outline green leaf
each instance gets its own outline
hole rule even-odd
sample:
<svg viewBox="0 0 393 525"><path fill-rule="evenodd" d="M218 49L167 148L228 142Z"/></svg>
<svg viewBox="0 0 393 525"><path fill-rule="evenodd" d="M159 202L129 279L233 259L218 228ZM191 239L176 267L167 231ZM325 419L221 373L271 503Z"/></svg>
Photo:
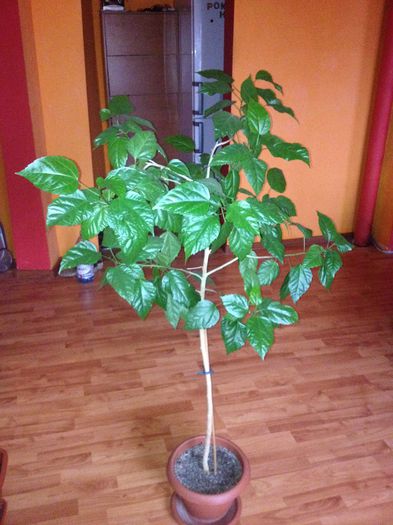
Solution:
<svg viewBox="0 0 393 525"><path fill-rule="evenodd" d="M110 101L108 107L109 111L111 112L111 116L116 116L120 115L129 114L133 112L134 108L130 101L129 102L128 96L123 95L119 95L113 97Z"/></svg>
<svg viewBox="0 0 393 525"><path fill-rule="evenodd" d="M223 100L214 104L208 108L204 111L204 115L206 118L221 110L230 106L234 103L233 102L228 100Z"/></svg>
<svg viewBox="0 0 393 525"><path fill-rule="evenodd" d="M213 327L219 320L220 315L218 310L215 304L208 300L200 300L196 305L189 309L185 317L185 330L203 329L207 329Z"/></svg>
<svg viewBox="0 0 393 525"><path fill-rule="evenodd" d="M275 261L270 259L263 262L260 266L257 273L260 286L269 285L278 277L280 271L278 263Z"/></svg>
<svg viewBox="0 0 393 525"><path fill-rule="evenodd" d="M199 75L205 78L217 80L224 82L228 84L232 84L233 82L233 78L229 75L223 71L218 69L211 69L207 70L203 70L198 72Z"/></svg>
<svg viewBox="0 0 393 525"><path fill-rule="evenodd" d="M147 242L138 256L138 260L142 261L155 259L156 257L162 249L164 241L162 237L149 237Z"/></svg>
<svg viewBox="0 0 393 525"><path fill-rule="evenodd" d="M342 261L340 255L335 251L331 250L327 250L325 254L324 260L322 265L319 271L319 278L322 285L327 288L330 288L335 276L338 271L342 266Z"/></svg>
<svg viewBox="0 0 393 525"><path fill-rule="evenodd" d="M229 235L228 239L230 248L233 254L241 260L243 259L251 252L255 236L254 233L247 229L234 227L233 228Z"/></svg>
<svg viewBox="0 0 393 525"><path fill-rule="evenodd" d="M171 270L165 274L162 280L163 290L169 295L171 295L176 302L188 308L196 304L199 300L199 296L195 289L186 278L183 272L176 270Z"/></svg>
<svg viewBox="0 0 393 525"><path fill-rule="evenodd" d="M116 236L114 232L111 227L106 227L103 232L102 245L103 248L107 248L111 249L119 247L119 243Z"/></svg>
<svg viewBox="0 0 393 525"><path fill-rule="evenodd" d="M155 212L155 222L158 227L164 230L168 230L174 233L180 233L183 219L182 216L162 209L156 209Z"/></svg>
<svg viewBox="0 0 393 525"><path fill-rule="evenodd" d="M176 159L172 159L168 164L165 169L165 173L171 178L180 182L184 182L183 181L182 177L190 177L190 172L186 164L180 160Z"/></svg>
<svg viewBox="0 0 393 525"><path fill-rule="evenodd" d="M286 113L296 119L294 112L291 108L284 105L281 100L277 98L274 92L270 89L265 89L257 88L258 94L266 101L267 105L271 107L278 112L282 113Z"/></svg>
<svg viewBox="0 0 393 525"><path fill-rule="evenodd" d="M305 239L307 239L311 238L313 233L311 229L305 227L298 223L290 223L294 226L302 233Z"/></svg>
<svg viewBox="0 0 393 525"><path fill-rule="evenodd" d="M219 111L214 114L212 118L214 126L214 134L216 139L227 136L231 138L240 130L243 128L243 124L240 118L226 111Z"/></svg>
<svg viewBox="0 0 393 525"><path fill-rule="evenodd" d="M218 236L213 242L211 246L211 250L213 254L216 251L225 244L232 230L233 226L232 224L228 222L224 222L221 226L219 235Z"/></svg>
<svg viewBox="0 0 393 525"><path fill-rule="evenodd" d="M105 229L108 223L109 207L101 203L93 208L89 214L85 218L81 225L81 235L82 239L89 239L96 236Z"/></svg>
<svg viewBox="0 0 393 525"><path fill-rule="evenodd" d="M229 164L231 168L237 171L241 169L245 162L249 161L253 157L249 149L243 144L232 144L222 149L215 154L211 163L212 166L223 166Z"/></svg>
<svg viewBox="0 0 393 525"><path fill-rule="evenodd" d="M285 248L281 240L277 238L272 235L267 234L263 234L261 238L262 244L268 252L282 263L283 263L285 255Z"/></svg>
<svg viewBox="0 0 393 525"><path fill-rule="evenodd" d="M258 195L262 189L263 185L265 181L265 175L267 168L267 164L262 160L253 157L243 163L244 172L249 183L256 194Z"/></svg>
<svg viewBox="0 0 393 525"><path fill-rule="evenodd" d="M200 183L206 186L209 190L211 195L216 195L219 197L225 197L225 195L223 191L222 186L219 181L213 178L206 178L200 180Z"/></svg>
<svg viewBox="0 0 393 525"><path fill-rule="evenodd" d="M241 88L240 90L243 101L247 104L252 100L258 102L258 94L255 86L252 80L251 76L250 76L241 84Z"/></svg>
<svg viewBox="0 0 393 525"><path fill-rule="evenodd" d="M44 191L55 194L64 195L74 193L78 188L78 182L79 174L77 165L71 160L62 156L45 156L37 159L31 163L24 169L17 174L27 179L35 186Z"/></svg>
<svg viewBox="0 0 393 525"><path fill-rule="evenodd" d="M99 111L101 121L105 121L109 119L112 115L109 109L108 108L104 108Z"/></svg>
<svg viewBox="0 0 393 525"><path fill-rule="evenodd" d="M235 200L239 189L240 183L240 179L239 172L232 169L230 169L228 173L223 180L223 186L224 192L228 199Z"/></svg>
<svg viewBox="0 0 393 525"><path fill-rule="evenodd" d="M109 160L111 164L114 168L120 168L125 166L127 162L128 158L128 145L129 139L126 137L122 137L116 136L108 142L108 152Z"/></svg>
<svg viewBox="0 0 393 525"><path fill-rule="evenodd" d="M260 225L273 225L280 224L288 219L287 213L278 206L278 202L276 199L268 198L260 202L255 199L250 199L251 204L253 208L259 219Z"/></svg>
<svg viewBox="0 0 393 525"><path fill-rule="evenodd" d="M249 255L239 262L239 270L243 280L244 286L245 291L249 297L252 304L258 304L261 300L261 293L259 281L256 270L258 264L258 260L255 253L252 250Z"/></svg>
<svg viewBox="0 0 393 525"><path fill-rule="evenodd" d="M92 202L86 197L86 191L77 190L75 193L65 196L59 197L52 201L47 210L47 214L46 223L48 226L57 225L69 226L73 225L80 224L88 213L90 208L92 207ZM95 194L94 193L96 201L99 201L99 195Z"/></svg>
<svg viewBox="0 0 393 525"><path fill-rule="evenodd" d="M181 303L175 300L171 294L167 294L167 298L165 308L165 314L168 321L175 330L181 318L185 316L187 312L187 308Z"/></svg>
<svg viewBox="0 0 393 525"><path fill-rule="evenodd" d="M310 246L303 260L302 265L307 268L311 268L318 267L323 263L323 259L322 255L324 251L324 249L319 245L315 245Z"/></svg>
<svg viewBox="0 0 393 525"><path fill-rule="evenodd" d="M280 288L280 298L281 300L284 299L290 294L289 285L290 272L288 272L288 273L285 277L283 282Z"/></svg>
<svg viewBox="0 0 393 525"><path fill-rule="evenodd" d="M165 141L177 150L185 153L190 152L191 154L195 149L195 144L192 138L184 135L173 135L165 138Z"/></svg>
<svg viewBox="0 0 393 525"><path fill-rule="evenodd" d="M284 212L287 217L292 217L297 215L297 212L294 204L289 198L282 195L280 195L271 200Z"/></svg>
<svg viewBox="0 0 393 525"><path fill-rule="evenodd" d="M135 123L140 126L149 128L150 129L153 131L155 131L155 127L154 126L150 121L140 117L133 115L133 116L128 118L128 121L131 121Z"/></svg>
<svg viewBox="0 0 393 525"><path fill-rule="evenodd" d="M255 133L259 135L263 135L269 132L271 126L270 117L268 113L264 107L257 101L252 98L247 102L246 113L246 119L249 126L251 132Z"/></svg>
<svg viewBox="0 0 393 525"><path fill-rule="evenodd" d="M185 253L186 258L187 258L196 253L209 247L212 242L217 238L220 232L220 223L217 215L206 215L204 216L199 216L185 217L182 228L182 236Z"/></svg>
<svg viewBox="0 0 393 525"><path fill-rule="evenodd" d="M298 320L298 315L295 309L288 305L284 305L277 301L273 301L270 299L263 299L262 303L257 307L257 316L267 320L274 324L279 325L290 325L296 323Z"/></svg>
<svg viewBox="0 0 393 525"><path fill-rule="evenodd" d="M59 273L68 268L74 268L78 265L83 264L94 264L101 260L101 254L97 250L96 246L92 242L88 241L82 241L66 252L66 253L62 259L59 270Z"/></svg>
<svg viewBox="0 0 393 525"><path fill-rule="evenodd" d="M267 71L265 70L259 70L256 75L256 79L259 80L263 80L269 82L274 85L275 89L276 89L280 92L283 93L283 91L282 86L273 81L272 75Z"/></svg>
<svg viewBox="0 0 393 525"><path fill-rule="evenodd" d="M142 131L135 134L128 142L128 151L135 160L151 160L156 155L157 151L157 142L155 134L151 131Z"/></svg>
<svg viewBox="0 0 393 525"><path fill-rule="evenodd" d="M233 317L239 319L243 319L246 314L248 313L249 309L249 305L247 300L244 296L237 294L229 294L221 297L224 306L228 313Z"/></svg>
<svg viewBox="0 0 393 525"><path fill-rule="evenodd" d="M225 316L222 320L221 325L221 334L223 339L227 354L231 353L239 349L244 346L247 338L247 329L245 325L237 319L234 319L229 316Z"/></svg>
<svg viewBox="0 0 393 525"><path fill-rule="evenodd" d="M236 228L246 230L255 236L259 233L260 223L260 219L252 204L252 202L249 198L244 200L236 201L230 204L227 210L226 220L233 223Z"/></svg>
<svg viewBox="0 0 393 525"><path fill-rule="evenodd" d="M139 316L143 319L148 315L154 303L156 295L156 290L153 283L145 280L141 269L137 265L127 266L122 264L115 267L108 268L105 275L105 281L109 283L120 296L131 305Z"/></svg>
<svg viewBox="0 0 393 525"><path fill-rule="evenodd" d="M169 231L168 231L159 236L162 241L162 245L161 250L157 257L157 263L164 266L169 266L178 255L181 248L181 244L176 235Z"/></svg>
<svg viewBox="0 0 393 525"><path fill-rule="evenodd" d="M171 190L158 201L153 209L162 209L182 215L192 215L199 216L207 214L210 206L210 193L207 187L199 182L193 181L180 184Z"/></svg>
<svg viewBox="0 0 393 525"><path fill-rule="evenodd" d="M251 345L262 359L265 357L274 341L274 329L272 323L267 320L257 317L252 317L248 319L246 324L247 332L247 337Z"/></svg>
<svg viewBox="0 0 393 525"><path fill-rule="evenodd" d="M329 242L334 242L340 252L344 253L352 250L352 246L341 234L337 232L336 228L333 222L329 217L325 215L318 211L318 220L321 231L325 239Z"/></svg>
<svg viewBox="0 0 393 525"><path fill-rule="evenodd" d="M217 81L207 82L203 82L200 87L199 92L199 93L206 94L210 96L218 94L226 94L231 92L231 88L226 81L218 80Z"/></svg>
<svg viewBox="0 0 393 525"><path fill-rule="evenodd" d="M119 128L115 127L108 127L108 128L101 132L94 140L94 146L97 147L106 144L116 137L117 134L119 130Z"/></svg>
<svg viewBox="0 0 393 525"><path fill-rule="evenodd" d="M281 169L277 168L272 168L268 171L267 175L267 179L269 184L273 190L282 193L286 190L286 181L283 173Z"/></svg>
<svg viewBox="0 0 393 525"><path fill-rule="evenodd" d="M265 134L262 139L264 145L265 144L269 151L274 157L278 157L288 161L297 160L304 162L308 165L310 165L310 162L308 150L300 144L296 143L288 143L276 136L269 134Z"/></svg>
<svg viewBox="0 0 393 525"><path fill-rule="evenodd" d="M301 263L291 269L289 273L288 289L292 298L295 303L306 293L309 288L311 284L313 275L310 269L304 267Z"/></svg>

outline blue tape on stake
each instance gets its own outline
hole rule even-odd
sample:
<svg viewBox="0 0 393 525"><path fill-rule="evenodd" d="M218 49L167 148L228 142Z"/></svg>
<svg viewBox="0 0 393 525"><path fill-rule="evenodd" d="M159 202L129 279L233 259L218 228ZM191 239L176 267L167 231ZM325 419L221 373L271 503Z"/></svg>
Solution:
<svg viewBox="0 0 393 525"><path fill-rule="evenodd" d="M202 370L197 372L197 375L213 375L214 373L215 372L211 369L212 370L206 371Z"/></svg>

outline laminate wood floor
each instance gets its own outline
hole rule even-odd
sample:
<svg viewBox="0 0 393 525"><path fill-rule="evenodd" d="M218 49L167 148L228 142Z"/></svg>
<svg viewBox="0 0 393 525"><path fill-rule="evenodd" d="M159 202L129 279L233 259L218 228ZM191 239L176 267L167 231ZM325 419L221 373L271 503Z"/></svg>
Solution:
<svg viewBox="0 0 393 525"><path fill-rule="evenodd" d="M108 288L99 289L99 280L83 286L74 279L54 277L50 272L9 272L0 276L0 445L9 451L9 467L3 491L9 507L7 525L174 525L169 512L170 489L166 483L165 466L170 449L184 438L204 431L204 384L197 372L200 367L197 333L175 331L167 324L161 311L155 309L146 321L139 320L129 307ZM211 347L214 372L217 432L234 440L249 455L253 479L243 498L242 525L393 525L393 258L370 248L363 248L346 255L344 267L329 293L318 284L299 302L300 324L278 330L277 343L263 363L249 347L227 358L217 329L211 330ZM222 290L243 292L234 266L218 274L217 282ZM228 256L221 252L215 260L222 264ZM267 291L276 295L277 288Z"/></svg>

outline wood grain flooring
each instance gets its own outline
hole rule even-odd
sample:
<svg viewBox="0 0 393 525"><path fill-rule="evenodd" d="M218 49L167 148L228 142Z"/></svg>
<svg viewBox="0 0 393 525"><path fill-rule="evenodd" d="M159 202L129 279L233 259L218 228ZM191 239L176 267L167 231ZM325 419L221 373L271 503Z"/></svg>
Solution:
<svg viewBox="0 0 393 525"><path fill-rule="evenodd" d="M170 491L164 475L169 450L185 437L204 431L204 380L196 374L200 366L197 334L172 330L157 309L143 323L110 288L99 289L99 281L84 286L72 279L54 277L50 272L9 272L0 276L0 445L9 451L9 468L2 494L8 503L8 525L173 525L169 512ZM243 498L242 525L393 525L393 258L366 247L345 255L345 264L330 292L325 291L317 284L299 304L300 324L279 330L276 345L263 363L249 347L227 358L217 329L210 330L218 433L232 438L250 457L253 479ZM242 293L235 267L229 267L216 278L221 291ZM216 264L225 262L227 255L219 253ZM267 290L269 294L277 294L277 288Z"/></svg>

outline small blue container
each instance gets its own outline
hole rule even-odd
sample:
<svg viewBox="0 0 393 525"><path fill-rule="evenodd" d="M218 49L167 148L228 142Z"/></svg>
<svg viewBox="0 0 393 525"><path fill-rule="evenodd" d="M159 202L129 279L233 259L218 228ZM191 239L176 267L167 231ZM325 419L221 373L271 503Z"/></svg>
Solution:
<svg viewBox="0 0 393 525"><path fill-rule="evenodd" d="M77 266L76 271L76 276L79 282L83 283L83 284L91 282L94 280L94 276L95 274L94 269L94 265L90 264L82 264Z"/></svg>

